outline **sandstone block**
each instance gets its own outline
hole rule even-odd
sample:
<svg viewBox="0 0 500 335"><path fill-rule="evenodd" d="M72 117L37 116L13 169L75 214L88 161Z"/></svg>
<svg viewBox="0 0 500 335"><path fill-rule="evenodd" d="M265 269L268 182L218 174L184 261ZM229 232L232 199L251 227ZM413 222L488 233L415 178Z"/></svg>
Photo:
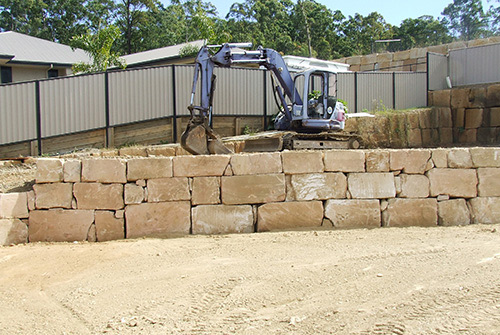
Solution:
<svg viewBox="0 0 500 335"><path fill-rule="evenodd" d="M170 178L151 179L147 181L148 202L178 201L186 200L187 201L191 199L188 178L184 177L174 177Z"/></svg>
<svg viewBox="0 0 500 335"><path fill-rule="evenodd" d="M99 209L116 210L124 208L123 185L119 184L84 183L75 183L74 185L73 192L77 202L77 209Z"/></svg>
<svg viewBox="0 0 500 335"><path fill-rule="evenodd" d="M325 207L325 217L331 220L335 228L375 228L381 226L381 218L380 205L378 200L327 200Z"/></svg>
<svg viewBox="0 0 500 335"><path fill-rule="evenodd" d="M35 194L33 190L28 192L27 193L27 199L28 207L28 211L34 210L36 209L35 202ZM1 218L1 214L0 216Z"/></svg>
<svg viewBox="0 0 500 335"><path fill-rule="evenodd" d="M439 117L439 127L444 128L452 128L453 126L451 108L447 107L442 107L440 108L436 108L437 113L438 111Z"/></svg>
<svg viewBox="0 0 500 335"><path fill-rule="evenodd" d="M465 127L465 108L454 108L456 109L452 109L452 113L453 125L455 128L460 128Z"/></svg>
<svg viewBox="0 0 500 335"><path fill-rule="evenodd" d="M346 198L347 182L345 175L342 173L321 173L319 174L309 174L291 175L291 181L292 191L295 196L295 200L299 200L303 201L310 200L321 200L341 198Z"/></svg>
<svg viewBox="0 0 500 335"><path fill-rule="evenodd" d="M190 215L191 207L189 201L183 201L179 202L145 203L134 205L128 205L125 210L126 230L126 238L135 238L145 236L164 236L174 234L189 234L191 224Z"/></svg>
<svg viewBox="0 0 500 335"><path fill-rule="evenodd" d="M478 185L478 196L483 197L500 197L500 168L478 168L477 172L479 184Z"/></svg>
<svg viewBox="0 0 500 335"><path fill-rule="evenodd" d="M73 184L69 183L51 183L49 184L35 184L33 188L35 193L35 207L38 209L61 208L72 208L73 192Z"/></svg>
<svg viewBox="0 0 500 335"><path fill-rule="evenodd" d="M439 142L439 133L437 129L422 129L422 144L424 147L428 147L437 145Z"/></svg>
<svg viewBox="0 0 500 335"><path fill-rule="evenodd" d="M470 214L465 199L452 199L438 202L438 224L442 226L450 226L467 225L471 223Z"/></svg>
<svg viewBox="0 0 500 335"><path fill-rule="evenodd" d="M170 145L157 145L149 147L146 148L148 156L150 157L157 156L167 156L171 157L176 155L176 151L174 146Z"/></svg>
<svg viewBox="0 0 500 335"><path fill-rule="evenodd" d="M497 108L491 108L490 111L490 117L489 126L494 127L500 127L500 107L495 107Z"/></svg>
<svg viewBox="0 0 500 335"><path fill-rule="evenodd" d="M192 234L217 234L240 233L250 233L254 232L254 222L252 206L248 205L235 206L223 205L204 205L200 206L192 207Z"/></svg>
<svg viewBox="0 0 500 335"><path fill-rule="evenodd" d="M390 171L396 171L401 170L407 174L421 174L425 173L428 161L429 161L431 153L430 150L395 150L390 152Z"/></svg>
<svg viewBox="0 0 500 335"><path fill-rule="evenodd" d="M127 147L124 147L119 149L119 155L122 156L142 157L147 157L147 152L146 147L140 146L131 146Z"/></svg>
<svg viewBox="0 0 500 335"><path fill-rule="evenodd" d="M62 160L53 158L41 158L37 159L36 166L36 173L35 175L36 183L46 183L59 182L63 181L63 164Z"/></svg>
<svg viewBox="0 0 500 335"><path fill-rule="evenodd" d="M126 164L118 159L86 159L82 161L82 182L117 183L127 183L126 174Z"/></svg>
<svg viewBox="0 0 500 335"><path fill-rule="evenodd" d="M308 202L294 202L268 203L261 206L257 209L258 216L257 225L257 229L259 232L276 230L286 230L307 227L320 227L323 220L323 203L320 201L312 201Z"/></svg>
<svg viewBox="0 0 500 335"><path fill-rule="evenodd" d="M448 89L446 90L433 91L433 106L442 107L450 107L451 103L451 90Z"/></svg>
<svg viewBox="0 0 500 335"><path fill-rule="evenodd" d="M220 203L220 177L194 177L192 184L192 195L191 200L193 205L205 205L216 204Z"/></svg>
<svg viewBox="0 0 500 335"><path fill-rule="evenodd" d="M124 185L124 200L125 204L138 204L143 202L145 198L145 194L143 187L140 186L136 184L128 183Z"/></svg>
<svg viewBox="0 0 500 335"><path fill-rule="evenodd" d="M268 174L281 173L283 169L282 168L281 156L279 152L273 153L265 153L245 154L241 154L232 156L230 161L232 169L234 175L245 175Z"/></svg>
<svg viewBox="0 0 500 335"><path fill-rule="evenodd" d="M423 226L436 226L438 222L437 205L437 199L390 199L386 211L382 213L383 226L392 227Z"/></svg>
<svg viewBox="0 0 500 335"><path fill-rule="evenodd" d="M268 174L270 175L226 176L222 177L221 184L221 193L222 203L230 205L243 204L254 204L263 203L284 201L286 196L285 185L285 176L282 174Z"/></svg>
<svg viewBox="0 0 500 335"><path fill-rule="evenodd" d="M410 50L407 50L403 51L395 52L393 57L394 61L402 61L406 60L410 58Z"/></svg>
<svg viewBox="0 0 500 335"><path fill-rule="evenodd" d="M475 167L500 167L500 148L470 148L470 152L474 168Z"/></svg>
<svg viewBox="0 0 500 335"><path fill-rule="evenodd" d="M425 198L429 196L429 182L428 178L424 175L411 175L403 174L400 176L401 184L401 192L398 197L407 198Z"/></svg>
<svg viewBox="0 0 500 335"><path fill-rule="evenodd" d="M500 84L494 84L496 85L492 85L488 86L486 96L486 105L489 107L493 107L500 106Z"/></svg>
<svg viewBox="0 0 500 335"><path fill-rule="evenodd" d="M457 149L451 149L448 153L448 167L453 168L472 168L472 162L471 155L468 148L459 148Z"/></svg>
<svg viewBox="0 0 500 335"><path fill-rule="evenodd" d="M377 150L375 151L366 151L366 172L388 172L390 166L389 161L390 163L390 155L388 151Z"/></svg>
<svg viewBox="0 0 500 335"><path fill-rule="evenodd" d="M392 198L396 196L396 192L394 179L394 175L391 173L352 173L348 175L348 189L353 199L360 199L367 198L365 199L377 198L379 199Z"/></svg>
<svg viewBox="0 0 500 335"><path fill-rule="evenodd" d="M172 158L168 157L152 157L148 158L137 158L128 160L127 165L127 178L129 181L144 180L158 178L165 178L172 177L173 173L172 168Z"/></svg>
<svg viewBox="0 0 500 335"><path fill-rule="evenodd" d="M77 160L69 160L64 162L63 169L63 180L68 183L71 182L80 182L81 180L81 161Z"/></svg>
<svg viewBox="0 0 500 335"><path fill-rule="evenodd" d="M325 171L338 172L365 172L365 155L364 151L358 150L332 150L330 151L324 151L324 157Z"/></svg>
<svg viewBox="0 0 500 335"><path fill-rule="evenodd" d="M465 112L465 128L467 129L474 128L480 128L483 120L483 109L466 109Z"/></svg>
<svg viewBox="0 0 500 335"><path fill-rule="evenodd" d="M226 155L202 155L198 156L179 156L173 158L173 166L174 176L179 177L213 176L222 176L228 165L229 164L230 156Z"/></svg>
<svg viewBox="0 0 500 335"><path fill-rule="evenodd" d="M433 163L436 168L447 168L448 166L448 150L444 149L432 149L431 152L432 159Z"/></svg>
<svg viewBox="0 0 500 335"><path fill-rule="evenodd" d="M439 128L439 144L443 146L449 145L453 143L453 128Z"/></svg>
<svg viewBox="0 0 500 335"><path fill-rule="evenodd" d="M475 88L471 88L469 95L469 103L471 107L485 107L486 105L486 88L484 87L473 87Z"/></svg>
<svg viewBox="0 0 500 335"><path fill-rule="evenodd" d="M94 211L90 210L71 210L55 209L53 210L37 210L30 212L29 223L29 242L35 242L39 241L58 242L86 241L89 230L94 221Z"/></svg>
<svg viewBox="0 0 500 335"><path fill-rule="evenodd" d="M97 241L101 242L106 241L123 239L125 234L124 221L123 217L121 218L116 218L114 213L109 211L95 211L95 225L96 231Z"/></svg>
<svg viewBox="0 0 500 335"><path fill-rule="evenodd" d="M28 218L28 197L26 192L18 192L16 193L0 193L0 219L5 218Z"/></svg>
<svg viewBox="0 0 500 335"><path fill-rule="evenodd" d="M420 128L419 127L419 115L418 111L411 111L413 112L409 112L405 115L407 115L407 121L410 129Z"/></svg>
<svg viewBox="0 0 500 335"><path fill-rule="evenodd" d="M469 107L469 95L470 89L466 88L454 88L451 92L451 107L454 108L465 108Z"/></svg>
<svg viewBox="0 0 500 335"><path fill-rule="evenodd" d="M423 129L426 129L431 128L431 109L424 109L419 112L419 127Z"/></svg>
<svg viewBox="0 0 500 335"><path fill-rule="evenodd" d="M469 198L476 197L477 193L476 188L478 182L477 178L476 171L471 169L433 169L427 173L430 183L430 196L435 197L441 195L449 195L450 197Z"/></svg>
<svg viewBox="0 0 500 335"><path fill-rule="evenodd" d="M421 147L423 143L422 140L422 133L420 129L410 129L408 132L408 143L410 147Z"/></svg>
<svg viewBox="0 0 500 335"><path fill-rule="evenodd" d="M0 246L7 246L13 244L20 244L28 242L28 228L25 223L18 219L0 219Z"/></svg>
<svg viewBox="0 0 500 335"><path fill-rule="evenodd" d="M464 143L471 144L476 143L477 139L477 129L465 129L465 130L459 133L458 140L459 143Z"/></svg>
<svg viewBox="0 0 500 335"><path fill-rule="evenodd" d="M474 198L469 200L471 211L472 220L474 224L491 224L500 223L500 197L480 197L478 198Z"/></svg>
<svg viewBox="0 0 500 335"><path fill-rule="evenodd" d="M318 151L285 151L281 153L282 157L283 167L284 174L316 173L324 172L324 166L323 161L322 152Z"/></svg>

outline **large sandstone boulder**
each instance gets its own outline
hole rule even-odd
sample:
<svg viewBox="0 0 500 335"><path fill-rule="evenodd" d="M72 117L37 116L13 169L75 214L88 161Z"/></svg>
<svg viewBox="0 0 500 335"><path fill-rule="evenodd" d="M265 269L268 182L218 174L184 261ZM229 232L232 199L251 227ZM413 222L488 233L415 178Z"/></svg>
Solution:
<svg viewBox="0 0 500 335"><path fill-rule="evenodd" d="M46 184L35 184L33 187L35 194L35 205L37 209L62 208L72 209L73 191L73 184L69 183L48 183Z"/></svg>
<svg viewBox="0 0 500 335"><path fill-rule="evenodd" d="M285 176L282 174L270 174L266 175L255 175L233 176L224 176L221 180L221 193L222 203L227 205L246 204L254 204L274 202L284 201L286 196L285 192Z"/></svg>
<svg viewBox="0 0 500 335"><path fill-rule="evenodd" d="M116 159L86 159L82 161L82 182L116 183L127 183L126 172L126 164L120 160Z"/></svg>
<svg viewBox="0 0 500 335"><path fill-rule="evenodd" d="M27 192L17 192L15 193L0 193L0 219L5 218L28 218L28 209Z"/></svg>
<svg viewBox="0 0 500 335"><path fill-rule="evenodd" d="M225 205L204 205L200 206L192 207L192 234L217 234L240 233L252 233L254 230L254 220L252 206L248 205L233 206Z"/></svg>
<svg viewBox="0 0 500 335"><path fill-rule="evenodd" d="M479 184L478 185L478 196L483 197L500 197L500 168L478 168L477 171Z"/></svg>
<svg viewBox="0 0 500 335"><path fill-rule="evenodd" d="M392 227L423 226L436 226L438 222L437 199L389 199L387 209L382 214L383 226Z"/></svg>
<svg viewBox="0 0 500 335"><path fill-rule="evenodd" d="M81 161L77 160L69 160L64 162L63 169L63 178L64 182L68 183L73 182L80 182L81 180Z"/></svg>
<svg viewBox="0 0 500 335"><path fill-rule="evenodd" d="M394 177L393 173L350 173L348 176L348 189L352 197L356 199L379 199L394 198L396 195L396 191Z"/></svg>
<svg viewBox="0 0 500 335"><path fill-rule="evenodd" d="M472 163L471 156L468 148L458 148L456 149L451 149L448 153L448 167L453 168L472 168Z"/></svg>
<svg viewBox="0 0 500 335"><path fill-rule="evenodd" d="M123 194L124 186L121 184L112 184L90 183L75 183L74 186L73 191L77 204L77 209L99 209L116 210L124 208L124 199Z"/></svg>
<svg viewBox="0 0 500 335"><path fill-rule="evenodd" d="M184 177L174 177L170 178L151 179L147 181L147 186L148 202L180 201L185 200L189 201L191 197L189 187L188 178Z"/></svg>
<svg viewBox="0 0 500 335"><path fill-rule="evenodd" d="M474 168L475 167L500 167L500 148L470 148L470 152Z"/></svg>
<svg viewBox="0 0 500 335"><path fill-rule="evenodd" d="M232 169L234 175L245 175L268 174L272 174L281 173L283 169L282 166L281 156L279 152L273 153L263 153L243 154L233 155L230 162Z"/></svg>
<svg viewBox="0 0 500 335"><path fill-rule="evenodd" d="M108 211L95 211L95 225L96 231L97 241L101 242L106 241L122 239L125 237L124 219L123 217L119 218L116 217L114 212Z"/></svg>
<svg viewBox="0 0 500 335"><path fill-rule="evenodd" d="M124 200L125 204L138 204L143 202L145 198L145 192L143 187L139 185L131 183L127 183L124 187Z"/></svg>
<svg viewBox="0 0 500 335"><path fill-rule="evenodd" d="M500 223L500 197L479 197L468 200L471 207L471 211L473 223L478 224L491 224Z"/></svg>
<svg viewBox="0 0 500 335"><path fill-rule="evenodd" d="M381 213L379 200L327 200L325 207L325 217L332 221L335 228L375 228L381 226Z"/></svg>
<svg viewBox="0 0 500 335"><path fill-rule="evenodd" d="M39 241L60 242L83 241L87 240L89 230L94 221L94 210L72 210L54 209L52 210L36 210L30 212L29 223L29 242L35 242Z"/></svg>
<svg viewBox="0 0 500 335"><path fill-rule="evenodd" d="M425 173L427 166L429 160L431 156L430 150L413 149L411 150L395 150L390 152L390 171L396 171L401 170L407 174L421 174Z"/></svg>
<svg viewBox="0 0 500 335"><path fill-rule="evenodd" d="M452 199L438 202L438 224L444 226L452 226L465 225L470 224L471 220L469 210L466 203L465 199Z"/></svg>
<svg viewBox="0 0 500 335"><path fill-rule="evenodd" d="M366 172L388 172L390 168L390 164L389 163L390 159L390 155L388 151L380 150L375 150L371 151L366 151Z"/></svg>
<svg viewBox="0 0 500 335"><path fill-rule="evenodd" d="M200 155L198 156L178 156L173 158L173 168L174 176L179 177L215 176L222 176L229 163L230 157L229 155Z"/></svg>
<svg viewBox="0 0 500 335"><path fill-rule="evenodd" d="M128 205L125 210L126 230L126 238L135 238L145 236L161 236L181 234L189 234L191 225L190 215L191 207L189 201L182 201L178 202L144 203L136 205Z"/></svg>
<svg viewBox="0 0 500 335"><path fill-rule="evenodd" d="M0 219L0 246L7 246L13 244L20 244L28 242L28 228L25 223L18 219Z"/></svg>
<svg viewBox="0 0 500 335"><path fill-rule="evenodd" d="M285 151L281 153L282 157L283 167L284 174L318 173L325 171L324 170L323 155L322 151Z"/></svg>
<svg viewBox="0 0 500 335"><path fill-rule="evenodd" d="M322 200L340 198L346 198L347 182L346 176L342 173L317 173L315 174L307 174L291 175L291 183L292 191L295 196L295 200L305 201L310 200Z"/></svg>
<svg viewBox="0 0 500 335"><path fill-rule="evenodd" d="M332 150L330 151L324 151L324 159L325 171L332 172L365 172L365 155L364 151L360 150Z"/></svg>
<svg viewBox="0 0 500 335"><path fill-rule="evenodd" d="M149 158L142 158L144 159L137 158L128 160L127 165L127 179L130 181L134 181L144 179L167 178L172 177L173 173L172 168L172 157L151 157Z"/></svg>
<svg viewBox="0 0 500 335"><path fill-rule="evenodd" d="M292 202L268 203L261 206L258 209L257 229L259 232L277 230L286 230L307 227L320 227L323 220L323 203L320 201L311 201L307 202Z"/></svg>
<svg viewBox="0 0 500 335"><path fill-rule="evenodd" d="M192 190L191 201L193 205L202 205L219 204L221 200L220 199L220 177L194 177L192 183Z"/></svg>
<svg viewBox="0 0 500 335"><path fill-rule="evenodd" d="M400 176L401 188L401 192L398 197L405 198L425 198L429 196L429 179L424 175L414 175L402 174Z"/></svg>
<svg viewBox="0 0 500 335"><path fill-rule="evenodd" d="M54 158L39 158L36 162L36 173L35 175L36 183L46 183L63 182L63 164L62 160Z"/></svg>
<svg viewBox="0 0 500 335"><path fill-rule="evenodd" d="M430 183L430 196L435 197L441 195L447 195L451 197L464 198L471 198L476 197L477 193L476 187L478 182L477 178L476 171L472 169L433 169L427 173Z"/></svg>

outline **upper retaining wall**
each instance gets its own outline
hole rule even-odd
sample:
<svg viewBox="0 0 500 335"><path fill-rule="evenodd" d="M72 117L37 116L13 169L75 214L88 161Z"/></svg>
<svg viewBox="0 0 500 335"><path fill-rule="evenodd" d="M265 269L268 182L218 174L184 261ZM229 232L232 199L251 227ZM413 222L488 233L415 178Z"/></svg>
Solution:
<svg viewBox="0 0 500 335"><path fill-rule="evenodd" d="M0 217L7 218L0 221L0 244L42 241L73 241L78 240L99 241L146 236L181 234L218 234L291 229L306 227L366 228L411 226L462 225L472 223L500 223L500 148L462 148L458 149L398 150L369 150L293 151L253 154L137 158L38 159L35 191L0 195Z"/></svg>

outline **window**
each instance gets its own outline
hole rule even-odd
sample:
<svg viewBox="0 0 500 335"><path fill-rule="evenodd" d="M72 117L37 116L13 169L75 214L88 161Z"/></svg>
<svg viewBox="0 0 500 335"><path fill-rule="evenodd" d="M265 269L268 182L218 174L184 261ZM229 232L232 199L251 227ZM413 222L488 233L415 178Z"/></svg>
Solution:
<svg viewBox="0 0 500 335"><path fill-rule="evenodd" d="M11 67L1 66L1 83L3 84L12 82L12 69Z"/></svg>
<svg viewBox="0 0 500 335"><path fill-rule="evenodd" d="M54 78L59 76L59 70L57 69L49 69L48 72L48 78Z"/></svg>

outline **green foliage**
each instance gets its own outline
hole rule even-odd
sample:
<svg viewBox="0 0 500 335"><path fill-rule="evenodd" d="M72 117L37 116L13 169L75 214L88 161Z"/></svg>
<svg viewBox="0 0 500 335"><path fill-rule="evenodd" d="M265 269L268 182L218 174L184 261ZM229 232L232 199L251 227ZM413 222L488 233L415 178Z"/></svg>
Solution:
<svg viewBox="0 0 500 335"><path fill-rule="evenodd" d="M483 9L481 0L453 0L453 2L446 7L442 13L444 17L443 21L454 35L463 40L469 40L488 36L490 33L488 29L489 22L488 13L485 13Z"/></svg>
<svg viewBox="0 0 500 335"><path fill-rule="evenodd" d="M196 56L199 51L199 49L197 46L189 44L188 44L181 48L179 53L180 57L183 57Z"/></svg>
<svg viewBox="0 0 500 335"><path fill-rule="evenodd" d="M105 28L100 28L94 35L89 31L85 34L80 35L73 38L70 43L73 48L80 48L86 51L92 60L92 64L80 63L74 64L72 68L74 73L89 73L106 71L109 66L117 66L124 69L127 65L122 61L116 53L111 50L113 44L120 34L119 29L115 26L112 25Z"/></svg>
<svg viewBox="0 0 500 335"><path fill-rule="evenodd" d="M431 16L422 16L415 19L405 19L400 26L394 28L395 33L395 37L401 39L400 48L404 50L419 47L423 47L448 43L452 41L452 37L444 23L435 19Z"/></svg>

